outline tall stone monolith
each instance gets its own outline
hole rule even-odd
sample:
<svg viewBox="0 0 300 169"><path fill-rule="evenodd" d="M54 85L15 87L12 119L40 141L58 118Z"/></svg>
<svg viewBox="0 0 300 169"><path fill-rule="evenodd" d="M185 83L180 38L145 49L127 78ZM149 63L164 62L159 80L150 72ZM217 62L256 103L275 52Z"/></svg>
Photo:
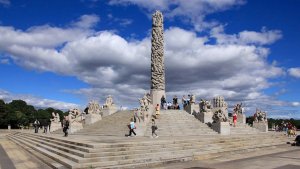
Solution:
<svg viewBox="0 0 300 169"><path fill-rule="evenodd" d="M160 100L162 96L165 96L165 79L164 58L164 47L163 26L163 16L161 12L157 11L152 15L152 26L151 55L151 92L150 92L153 105L160 104Z"/></svg>

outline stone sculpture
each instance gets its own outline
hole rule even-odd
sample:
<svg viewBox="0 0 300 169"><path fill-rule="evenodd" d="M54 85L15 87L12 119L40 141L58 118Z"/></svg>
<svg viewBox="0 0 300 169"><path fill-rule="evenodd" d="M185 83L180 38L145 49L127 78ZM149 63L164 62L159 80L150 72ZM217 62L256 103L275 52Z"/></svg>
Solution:
<svg viewBox="0 0 300 169"><path fill-rule="evenodd" d="M236 104L238 105L234 106L233 112L237 114L243 114L243 112L242 103L239 103L241 104Z"/></svg>
<svg viewBox="0 0 300 169"><path fill-rule="evenodd" d="M213 101L213 106L216 107L227 107L228 106L226 102L225 101L224 97L222 96L218 96L214 98Z"/></svg>
<svg viewBox="0 0 300 169"><path fill-rule="evenodd" d="M227 122L228 120L228 119L223 111L221 109L217 111L216 111L213 116L212 118L214 123L223 122Z"/></svg>
<svg viewBox="0 0 300 169"><path fill-rule="evenodd" d="M196 100L196 99L195 95L192 94L190 98L190 104L195 104Z"/></svg>
<svg viewBox="0 0 300 169"><path fill-rule="evenodd" d="M83 120L82 114L80 110L76 108L72 108L74 109L70 109L69 112L69 118L70 122L76 121L79 122Z"/></svg>
<svg viewBox="0 0 300 169"><path fill-rule="evenodd" d="M52 117L51 121L55 123L59 123L60 121L60 117L58 113L52 112Z"/></svg>
<svg viewBox="0 0 300 169"><path fill-rule="evenodd" d="M146 96L146 98L148 102L149 105L152 104L151 96L150 93L146 93L144 97Z"/></svg>
<svg viewBox="0 0 300 169"><path fill-rule="evenodd" d="M200 112L211 112L212 111L212 107L210 101L209 101L202 99L201 98L200 107Z"/></svg>
<svg viewBox="0 0 300 169"><path fill-rule="evenodd" d="M164 60L164 47L163 28L163 16L161 12L157 11L153 14L152 33L152 39L151 58L151 89L154 89L165 90L165 79Z"/></svg>
<svg viewBox="0 0 300 169"><path fill-rule="evenodd" d="M145 106L145 104L143 98L139 99L138 98L140 105L140 109L143 110L144 110Z"/></svg>
<svg viewBox="0 0 300 169"><path fill-rule="evenodd" d="M254 115L254 121L257 122L267 122L267 117L266 112L264 112L260 110L256 109L256 113Z"/></svg>
<svg viewBox="0 0 300 169"><path fill-rule="evenodd" d="M160 104L160 100L162 96L165 96L165 78L164 57L164 47L163 26L163 16L161 12L157 11L152 15L152 29L151 50L151 100L153 105Z"/></svg>
<svg viewBox="0 0 300 169"><path fill-rule="evenodd" d="M99 103L95 102L97 101L92 101L90 102L89 103L88 110L88 114L100 114L101 111Z"/></svg>
<svg viewBox="0 0 300 169"><path fill-rule="evenodd" d="M112 106L114 104L113 101L112 96L110 95L108 95L108 98L107 96L106 101L104 105L103 106L104 108L108 108Z"/></svg>

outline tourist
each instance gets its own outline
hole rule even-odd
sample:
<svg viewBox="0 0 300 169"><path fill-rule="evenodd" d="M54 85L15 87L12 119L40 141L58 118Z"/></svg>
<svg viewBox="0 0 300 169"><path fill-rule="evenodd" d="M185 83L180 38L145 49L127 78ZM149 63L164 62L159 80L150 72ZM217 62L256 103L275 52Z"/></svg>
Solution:
<svg viewBox="0 0 300 169"><path fill-rule="evenodd" d="M167 104L167 109L172 109L172 104L173 103L169 102Z"/></svg>
<svg viewBox="0 0 300 169"><path fill-rule="evenodd" d="M157 116L155 116L157 120L159 118L160 112L160 107L158 103L157 106L155 108L155 114Z"/></svg>
<svg viewBox="0 0 300 169"><path fill-rule="evenodd" d="M128 137L131 137L132 136L132 132L136 137L136 134L134 130L135 128L136 130L136 126L133 119L131 118L129 126L129 133Z"/></svg>
<svg viewBox="0 0 300 169"><path fill-rule="evenodd" d="M173 104L174 106L178 104L178 99L176 95L175 95L173 99Z"/></svg>
<svg viewBox="0 0 300 169"><path fill-rule="evenodd" d="M39 129L40 122L36 119L34 122L34 124L33 124L35 129L35 133L38 133L38 129Z"/></svg>
<svg viewBox="0 0 300 169"><path fill-rule="evenodd" d="M161 105L162 107L160 108L164 109L164 106L166 102L166 100L164 96L165 95L162 95L161 100Z"/></svg>
<svg viewBox="0 0 300 169"><path fill-rule="evenodd" d="M49 120L44 119L43 124L44 122L43 126L44 128L44 132L43 133L47 134L48 130L48 124L49 126L48 121Z"/></svg>
<svg viewBox="0 0 300 169"><path fill-rule="evenodd" d="M158 128L155 122L155 119L152 119L152 127L151 125L152 132L152 136L151 137L153 138L155 134L155 138L158 138L158 136L155 131L158 129Z"/></svg>
<svg viewBox="0 0 300 169"><path fill-rule="evenodd" d="M236 112L234 112L233 117L234 128L235 127L236 127L237 120L237 116Z"/></svg>
<svg viewBox="0 0 300 169"><path fill-rule="evenodd" d="M65 115L64 124L63 131L65 135L63 136L67 137L68 135L69 125L69 121L66 117Z"/></svg>

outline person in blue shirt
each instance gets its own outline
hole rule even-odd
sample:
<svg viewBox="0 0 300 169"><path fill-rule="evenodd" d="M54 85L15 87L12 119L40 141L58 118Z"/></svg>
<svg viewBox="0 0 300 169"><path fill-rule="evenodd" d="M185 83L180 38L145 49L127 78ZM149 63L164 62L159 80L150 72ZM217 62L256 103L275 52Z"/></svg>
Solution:
<svg viewBox="0 0 300 169"><path fill-rule="evenodd" d="M135 128L136 130L136 128L133 118L131 118L131 121L129 125L129 129L130 129L128 137L132 136L132 132L136 137L136 134L134 130Z"/></svg>

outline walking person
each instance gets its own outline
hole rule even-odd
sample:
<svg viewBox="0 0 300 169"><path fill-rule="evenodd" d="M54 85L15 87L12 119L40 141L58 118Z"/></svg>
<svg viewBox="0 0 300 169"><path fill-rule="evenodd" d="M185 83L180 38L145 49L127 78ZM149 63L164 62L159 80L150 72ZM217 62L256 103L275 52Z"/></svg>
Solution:
<svg viewBox="0 0 300 169"><path fill-rule="evenodd" d="M130 131L129 129L129 133L128 137L131 137L132 136L132 132L136 137L136 134L134 130L135 128L136 130L136 128L133 118L131 118L131 123L130 121L129 127Z"/></svg>
<svg viewBox="0 0 300 169"><path fill-rule="evenodd" d="M152 132L152 136L151 137L153 138L155 134L155 138L158 138L159 137L156 132L156 131L158 128L155 122L155 119L152 119L152 127L151 125Z"/></svg>
<svg viewBox="0 0 300 169"><path fill-rule="evenodd" d="M39 125L40 127L40 122L36 119L34 122L35 133L38 133Z"/></svg>
<svg viewBox="0 0 300 169"><path fill-rule="evenodd" d="M237 116L236 112L234 112L233 117L234 128L235 127L236 127L237 120Z"/></svg>
<svg viewBox="0 0 300 169"><path fill-rule="evenodd" d="M69 120L65 118L63 123L64 123L63 131L65 135L63 136L67 137L68 135L69 124Z"/></svg>

